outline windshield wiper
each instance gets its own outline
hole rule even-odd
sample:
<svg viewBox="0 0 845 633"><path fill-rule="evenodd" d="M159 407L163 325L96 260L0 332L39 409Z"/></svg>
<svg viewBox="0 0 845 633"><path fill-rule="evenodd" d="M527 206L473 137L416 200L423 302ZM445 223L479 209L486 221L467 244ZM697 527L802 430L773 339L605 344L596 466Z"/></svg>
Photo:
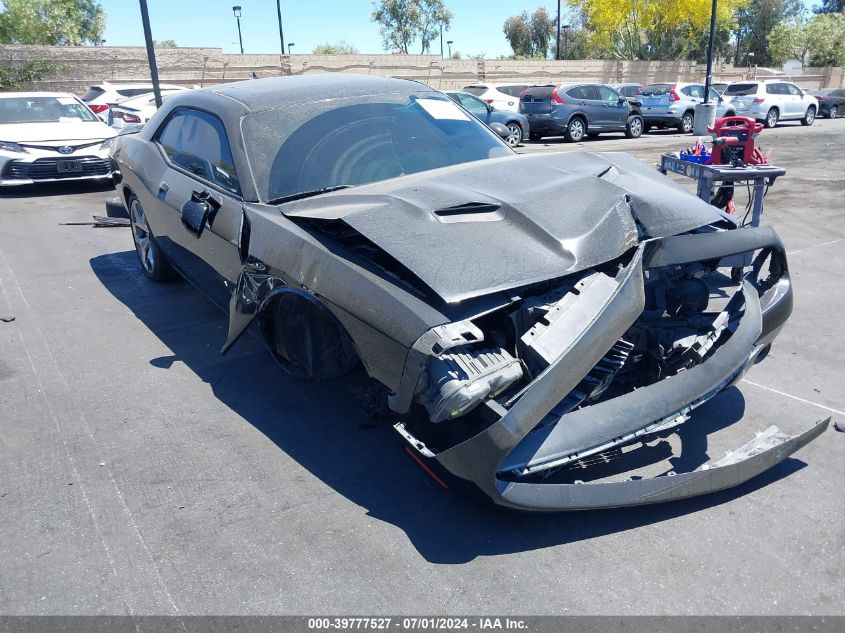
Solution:
<svg viewBox="0 0 845 633"><path fill-rule="evenodd" d="M344 184L295 193L273 199L267 202L270 205L275 205L287 202L306 198L334 191L349 188L354 185Z"/></svg>

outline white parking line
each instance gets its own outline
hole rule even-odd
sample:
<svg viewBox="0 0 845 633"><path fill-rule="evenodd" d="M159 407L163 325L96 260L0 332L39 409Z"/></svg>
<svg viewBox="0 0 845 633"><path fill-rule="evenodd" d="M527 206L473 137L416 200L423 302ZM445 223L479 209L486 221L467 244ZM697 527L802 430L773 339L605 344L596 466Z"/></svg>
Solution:
<svg viewBox="0 0 845 633"><path fill-rule="evenodd" d="M740 381L751 385L786 397L807 404L823 409L830 412L845 416L845 412L811 401L780 391L779 390L756 383L743 378L743 379Z"/></svg>
<svg viewBox="0 0 845 633"><path fill-rule="evenodd" d="M834 240L806 247L792 251L786 253L791 256L791 255L808 250L818 248L829 245L837 243L842 241L842 238Z"/></svg>

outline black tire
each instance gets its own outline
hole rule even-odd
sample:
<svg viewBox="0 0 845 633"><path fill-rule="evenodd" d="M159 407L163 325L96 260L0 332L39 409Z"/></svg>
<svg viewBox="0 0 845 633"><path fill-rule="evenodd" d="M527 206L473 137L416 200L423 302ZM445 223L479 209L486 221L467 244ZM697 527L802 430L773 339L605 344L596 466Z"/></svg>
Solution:
<svg viewBox="0 0 845 633"><path fill-rule="evenodd" d="M262 333L274 358L287 373L295 377L319 382L334 379L349 373L360 361L349 336L330 311L315 300L300 294L291 292L282 294L273 300L261 313L259 321Z"/></svg>
<svg viewBox="0 0 845 633"><path fill-rule="evenodd" d="M594 139L599 137L600 133L598 132L587 132L586 136L589 138Z"/></svg>
<svg viewBox="0 0 845 633"><path fill-rule="evenodd" d="M625 136L628 138L639 138L642 134L644 130L644 125L642 117L639 115L632 115L628 117L625 130Z"/></svg>
<svg viewBox="0 0 845 633"><path fill-rule="evenodd" d="M529 140L533 141L538 142L542 140L542 136L540 134L533 132L529 132Z"/></svg>
<svg viewBox="0 0 845 633"><path fill-rule="evenodd" d="M649 133L652 129L652 125L646 122L644 122L643 127L643 133Z"/></svg>
<svg viewBox="0 0 845 633"><path fill-rule="evenodd" d="M128 212L133 240L143 274L150 280L156 282L163 282L171 280L176 276L175 270L160 249L149 227L143 207L135 194L130 194L127 201Z"/></svg>
<svg viewBox="0 0 845 633"><path fill-rule="evenodd" d="M727 111L724 116L727 117L732 117L736 116L736 113L733 111Z"/></svg>
<svg viewBox="0 0 845 633"><path fill-rule="evenodd" d="M678 126L678 130L683 134L691 134L694 129L694 113L690 111L684 113Z"/></svg>
<svg viewBox="0 0 845 633"><path fill-rule="evenodd" d="M506 124L506 126L509 132L509 136L505 139L508 145L512 147L516 147L523 142L523 131L521 126L516 121L511 121Z"/></svg>
<svg viewBox="0 0 845 633"><path fill-rule="evenodd" d="M764 120L765 126L770 129L776 127L779 119L779 110L776 108L770 108L766 115L766 117Z"/></svg>
<svg viewBox="0 0 845 633"><path fill-rule="evenodd" d="M584 120L579 117L573 117L570 121L564 133L564 137L567 142L581 142L586 133L586 126Z"/></svg>
<svg viewBox="0 0 845 633"><path fill-rule="evenodd" d="M805 113L804 117L800 121L802 126L811 126L816 118L816 109L814 106L810 106Z"/></svg>
<svg viewBox="0 0 845 633"><path fill-rule="evenodd" d="M838 114L838 107L834 105L829 108L828 114L828 118L833 119L837 118Z"/></svg>

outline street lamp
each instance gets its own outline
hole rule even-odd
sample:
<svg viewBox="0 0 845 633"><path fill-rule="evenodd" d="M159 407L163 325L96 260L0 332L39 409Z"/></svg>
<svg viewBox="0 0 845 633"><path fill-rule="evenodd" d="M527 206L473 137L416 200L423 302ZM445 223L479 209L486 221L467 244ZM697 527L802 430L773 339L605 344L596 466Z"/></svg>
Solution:
<svg viewBox="0 0 845 633"><path fill-rule="evenodd" d="M296 44L292 42L290 44L289 42L287 46L288 50L288 55L292 54L291 53L291 48Z"/></svg>
<svg viewBox="0 0 845 633"><path fill-rule="evenodd" d="M285 50L284 34L283 36L282 18L280 0L277 0L277 12L279 29L281 49L283 55Z"/></svg>
<svg viewBox="0 0 845 633"><path fill-rule="evenodd" d="M234 16L236 19L238 31L240 48L240 53L244 54L240 21L241 15L241 6L237 5L232 7Z"/></svg>
<svg viewBox="0 0 845 633"><path fill-rule="evenodd" d="M448 47L448 52L450 60L452 56L451 50L453 42L453 40L448 40L446 43Z"/></svg>

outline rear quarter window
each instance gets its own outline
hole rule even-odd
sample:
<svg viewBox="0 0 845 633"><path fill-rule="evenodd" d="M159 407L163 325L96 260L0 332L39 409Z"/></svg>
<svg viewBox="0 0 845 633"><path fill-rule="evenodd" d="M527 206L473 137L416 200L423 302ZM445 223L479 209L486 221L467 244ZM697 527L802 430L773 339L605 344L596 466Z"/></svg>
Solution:
<svg viewBox="0 0 845 633"><path fill-rule="evenodd" d="M653 96L661 96L667 94L672 89L674 84L650 84L645 86L642 90L642 95Z"/></svg>
<svg viewBox="0 0 845 633"><path fill-rule="evenodd" d="M541 86L529 88L523 93L523 99L526 97L531 97L533 101L538 101L550 99L555 86Z"/></svg>
<svg viewBox="0 0 845 633"><path fill-rule="evenodd" d="M485 86L465 86L463 90L477 96L479 96L488 90Z"/></svg>
<svg viewBox="0 0 845 633"><path fill-rule="evenodd" d="M730 85L726 88L724 94L729 95L738 96L753 95L758 93L758 83L739 83Z"/></svg>

